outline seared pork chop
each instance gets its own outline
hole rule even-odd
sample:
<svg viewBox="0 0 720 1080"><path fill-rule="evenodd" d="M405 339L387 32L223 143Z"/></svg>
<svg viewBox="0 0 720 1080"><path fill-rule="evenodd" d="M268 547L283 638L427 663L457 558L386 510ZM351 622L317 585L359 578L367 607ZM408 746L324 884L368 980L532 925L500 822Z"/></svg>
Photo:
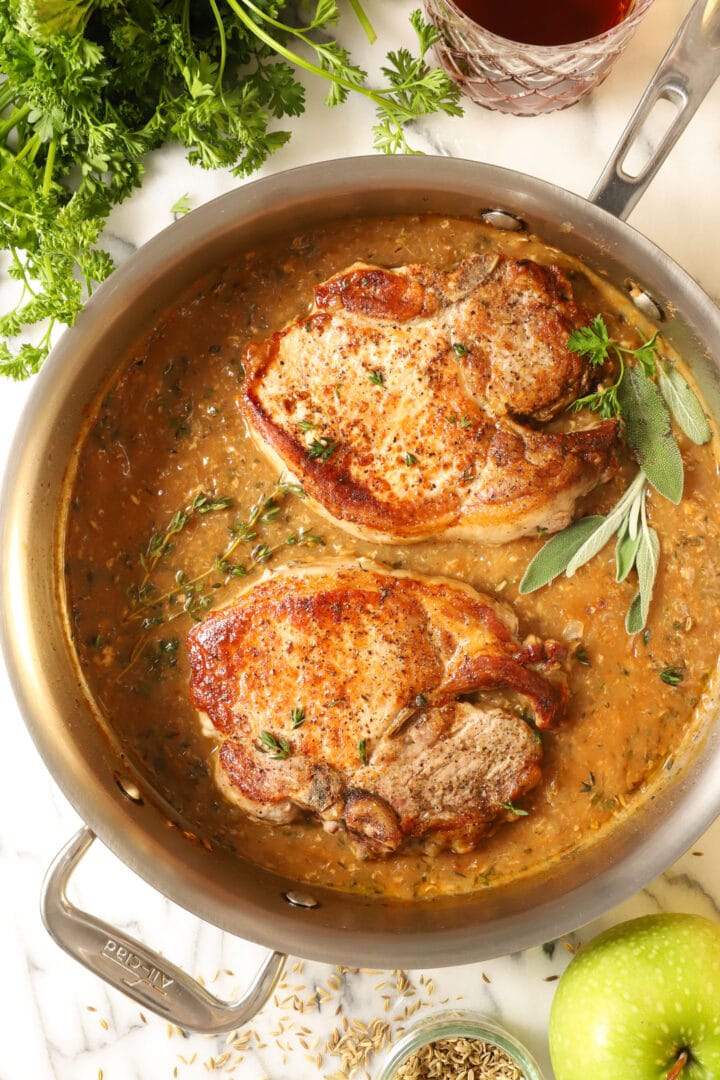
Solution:
<svg viewBox="0 0 720 1080"><path fill-rule="evenodd" d="M315 507L357 537L391 543L417 541L440 535L499 543L543 529L557 531L570 521L576 500L609 476L613 468L619 422L610 419L584 429L559 432L539 428L589 388L589 366L565 344L573 328L590 320L573 299L571 283L560 269L496 255L474 255L449 273L421 264L390 270L358 264L317 286L312 312L248 349L241 407L253 433L271 460L296 475Z"/></svg>
<svg viewBox="0 0 720 1080"><path fill-rule="evenodd" d="M188 634L192 704L210 720L220 741L218 778L227 794L255 816L284 823L307 811L334 829L343 824L365 850L380 853L395 851L406 838L422 838L432 846L468 850L498 822L513 819L513 802L535 786L541 777L542 746L536 732L510 703L518 699L533 713L537 728L551 725L564 703L565 687L558 671L558 645L517 639L517 621L511 609L459 582L393 570L365 561L328 560L286 569L248 588L228 607L211 613ZM505 691L488 701L487 691Z"/></svg>

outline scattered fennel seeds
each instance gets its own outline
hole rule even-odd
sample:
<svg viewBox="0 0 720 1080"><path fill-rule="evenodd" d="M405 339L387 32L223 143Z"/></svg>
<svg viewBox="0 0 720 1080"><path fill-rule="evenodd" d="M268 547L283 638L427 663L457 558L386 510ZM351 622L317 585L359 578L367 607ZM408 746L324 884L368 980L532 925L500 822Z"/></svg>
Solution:
<svg viewBox="0 0 720 1080"><path fill-rule="evenodd" d="M471 1077L475 1080L523 1080L523 1074L509 1055L497 1045L479 1039L458 1037L443 1039L427 1044L407 1058L394 1074L393 1080L467 1080Z"/></svg>

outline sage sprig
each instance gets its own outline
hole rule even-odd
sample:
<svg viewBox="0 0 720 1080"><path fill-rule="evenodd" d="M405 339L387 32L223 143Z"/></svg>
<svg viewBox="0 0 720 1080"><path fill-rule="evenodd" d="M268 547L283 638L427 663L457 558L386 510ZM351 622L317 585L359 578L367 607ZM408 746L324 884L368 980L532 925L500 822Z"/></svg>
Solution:
<svg viewBox="0 0 720 1080"><path fill-rule="evenodd" d="M576 400L570 408L589 408L605 417L620 416L624 423L627 442L641 468L608 515L593 515L573 522L544 545L529 564L518 589L522 595L532 592L564 573L568 577L599 553L615 535L616 582L623 582L635 568L639 587L626 616L626 631L631 634L641 631L646 625L660 558L660 538L648 522L647 495L649 485L677 506L683 495L684 473L682 457L672 429L671 416L687 437L699 446L708 442L712 432L700 401L676 367L658 355L657 335L634 350L612 342L602 315L597 315L589 326L573 331L567 347L583 356L594 366L603 365L612 352L618 364L618 375L612 384Z"/></svg>

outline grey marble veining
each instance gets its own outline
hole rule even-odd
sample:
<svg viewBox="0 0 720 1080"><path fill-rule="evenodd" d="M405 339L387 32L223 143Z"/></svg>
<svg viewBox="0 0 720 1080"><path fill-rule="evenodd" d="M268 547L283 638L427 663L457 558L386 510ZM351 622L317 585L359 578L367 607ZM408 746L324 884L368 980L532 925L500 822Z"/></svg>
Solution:
<svg viewBox="0 0 720 1080"><path fill-rule="evenodd" d="M184 1036L103 984L54 946L41 924L37 902L45 869L55 853L81 823L41 762L24 727L4 670L0 669L5 758L0 794L0 910L5 998L0 1025L0 1080L155 1080L225 1074L248 1080L314 1080L340 1069L343 1056L332 1052L333 1029L343 1036L342 1019L388 1024L393 1037L420 1011L454 1006L487 1012L524 1040L550 1077L545 1030L555 983L578 943L623 918L650 911L680 910L720 917L720 822L716 822L688 853L658 879L620 907L545 950L541 948L484 963L407 974L348 971L291 958L274 1000L247 1030L234 1037ZM689 4L684 0L657 0L629 48L604 85L582 103L564 112L529 120L492 114L469 104L462 119L431 118L416 125L413 137L418 150L485 161L523 171L587 195ZM230 997L259 962L263 950L202 923L149 888L97 843L73 882L73 899L136 934L203 979L220 995ZM720 261L714 237L720 236L720 87L716 85L630 221L676 259L714 298L720 298ZM238 185L229 173L207 173L190 167L177 147L152 155L142 191L112 212L106 243L119 262L172 220L171 206L185 193L194 207ZM262 169L264 174L338 156L371 152L371 107L359 100L330 113L322 104L323 89L308 83L308 113L293 124L294 138ZM405 17L414 5L404 0L391 4L367 0L381 43L412 43ZM14 426L30 387L3 384L0 400L0 463L5 461ZM349 42L358 60L372 72L382 60L358 35ZM375 1076L378 1058L368 1061L369 1075Z"/></svg>

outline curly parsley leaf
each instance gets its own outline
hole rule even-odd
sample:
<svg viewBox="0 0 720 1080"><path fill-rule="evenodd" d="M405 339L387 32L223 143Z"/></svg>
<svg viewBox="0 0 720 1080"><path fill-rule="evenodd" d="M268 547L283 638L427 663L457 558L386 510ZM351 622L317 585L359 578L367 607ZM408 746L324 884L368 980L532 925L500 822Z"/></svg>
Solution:
<svg viewBox="0 0 720 1080"><path fill-rule="evenodd" d="M602 365L608 357L610 346L610 340L607 327L601 314L597 314L589 326L574 329L568 340L567 347L569 351L574 352L584 357L594 366Z"/></svg>
<svg viewBox="0 0 720 1080"><path fill-rule="evenodd" d="M20 380L39 370L60 325L72 325L87 296L113 271L112 259L99 243L109 212L142 185L145 155L167 142L182 142L191 163L206 169L227 169L239 177L251 174L291 137L277 122L303 113L306 99L297 72L302 68L328 82L327 103L335 106L355 92L371 100L377 110L375 145L387 152L410 152L404 129L416 118L437 111L458 115L459 91L444 73L431 69L424 59L436 33L416 11L410 17L418 38L418 56L405 49L388 55L385 86L369 87L366 75L331 32L342 16L336 0L317 0L306 26L282 21L288 5L277 0L127 0L20 0L0 7L0 246L8 258L8 276L19 284L10 311L0 315L0 373ZM370 41L375 35L359 0L349 2Z"/></svg>

